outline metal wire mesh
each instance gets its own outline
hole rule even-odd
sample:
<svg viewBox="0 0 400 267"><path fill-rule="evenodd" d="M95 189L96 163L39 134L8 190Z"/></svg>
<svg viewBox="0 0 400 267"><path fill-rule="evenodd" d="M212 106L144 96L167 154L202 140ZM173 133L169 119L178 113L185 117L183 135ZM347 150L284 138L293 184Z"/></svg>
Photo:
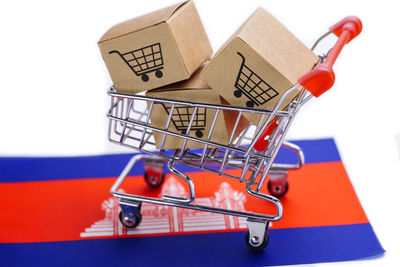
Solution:
<svg viewBox="0 0 400 267"><path fill-rule="evenodd" d="M173 123L175 127L178 131L184 131L188 128L190 120L195 108L194 107L182 106L177 106L173 109L173 113L171 118ZM204 108L198 108L193 121L192 123L191 130L204 130L204 129L206 125L206 109ZM167 113L168 114L170 113L171 107L170 105L162 104L162 105Z"/></svg>

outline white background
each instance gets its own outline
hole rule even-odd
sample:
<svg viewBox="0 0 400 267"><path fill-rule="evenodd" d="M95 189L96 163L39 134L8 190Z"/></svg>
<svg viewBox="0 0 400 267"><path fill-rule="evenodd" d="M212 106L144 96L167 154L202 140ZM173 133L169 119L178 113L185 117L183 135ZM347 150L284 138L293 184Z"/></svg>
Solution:
<svg viewBox="0 0 400 267"><path fill-rule="evenodd" d="M354 187L383 247L387 250L385 256L373 260L330 264L325 265L366 266L399 266L400 235L398 214L399 196L399 158L395 138L400 129L398 102L400 94L397 82L400 72L398 65L400 61L398 50L400 38L398 32L400 21L396 1L266 1L196 0L196 4L214 50L218 49L223 43L258 6L262 6L272 13L309 47L333 23L348 15L357 15L362 19L364 28L360 36L345 48L334 69L336 73L336 84L331 90L302 109L288 135L292 139L328 137L334 136ZM175 0L119 1L39 1L2 1L0 5L0 80L1 86L0 109L0 156L44 156L97 154L123 151L132 152L107 143L105 115L108 103L106 92L111 82L97 46L97 41L108 28L119 22L154 10L175 3Z"/></svg>

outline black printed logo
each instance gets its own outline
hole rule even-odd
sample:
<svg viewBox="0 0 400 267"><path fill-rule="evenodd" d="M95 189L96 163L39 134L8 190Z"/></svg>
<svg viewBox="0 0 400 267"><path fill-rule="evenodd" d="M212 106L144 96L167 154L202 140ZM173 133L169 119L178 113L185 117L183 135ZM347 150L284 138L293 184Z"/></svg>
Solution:
<svg viewBox="0 0 400 267"><path fill-rule="evenodd" d="M245 57L241 53L237 52L238 55L242 58L242 62L237 77L235 84L236 89L233 93L235 97L240 98L244 94L249 100L245 103L249 107L254 107L254 104L258 106L264 104L279 94L279 93L263 80L245 64Z"/></svg>
<svg viewBox="0 0 400 267"><path fill-rule="evenodd" d="M191 117L194 111L194 107L180 106L182 107L174 107L172 115L171 120L177 130L181 132L182 134L186 134L187 129L189 125ZM199 138L201 138L206 125L206 108L198 107L195 115L193 121L190 131L195 131L195 135ZM168 115L170 114L171 107L169 107L164 104L162 104L164 108Z"/></svg>
<svg viewBox="0 0 400 267"><path fill-rule="evenodd" d="M142 81L145 82L149 81L148 73L155 72L156 78L161 78L163 75L162 69L164 64L162 54L161 47L160 43L156 43L139 49L124 53L120 53L119 51L115 50L110 51L109 54L115 53L119 55L122 59L137 76L141 76Z"/></svg>

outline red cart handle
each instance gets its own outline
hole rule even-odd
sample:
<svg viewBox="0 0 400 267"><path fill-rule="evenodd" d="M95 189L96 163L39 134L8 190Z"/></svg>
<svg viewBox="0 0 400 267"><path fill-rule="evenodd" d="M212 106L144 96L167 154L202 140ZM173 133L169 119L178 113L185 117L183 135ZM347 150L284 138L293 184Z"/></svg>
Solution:
<svg viewBox="0 0 400 267"><path fill-rule="evenodd" d="M333 86L335 80L335 76L332 67L344 46L357 36L359 35L362 30L362 22L358 17L350 16L345 18L329 28L329 31L334 34L339 38L334 46L331 50L325 62L320 64L312 70L298 79L298 83L300 84L312 94L317 97L324 93Z"/></svg>
<svg viewBox="0 0 400 267"><path fill-rule="evenodd" d="M359 35L362 30L362 22L358 17L352 16L348 16L329 28L329 31L339 37L339 38L334 46L331 50L325 62L320 64L312 70L298 79L298 83L300 84L312 94L317 97L332 87L335 80L335 76L332 67L344 46L357 36ZM266 137L271 135L274 129L278 126L276 117L265 129L263 133L254 145L254 149L258 151L264 151L269 144L269 140L266 140Z"/></svg>

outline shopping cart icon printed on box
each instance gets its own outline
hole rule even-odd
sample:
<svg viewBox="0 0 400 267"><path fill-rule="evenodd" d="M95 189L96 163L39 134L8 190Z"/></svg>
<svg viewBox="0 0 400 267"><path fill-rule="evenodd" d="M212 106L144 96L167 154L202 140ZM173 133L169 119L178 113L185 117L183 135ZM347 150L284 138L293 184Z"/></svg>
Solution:
<svg viewBox="0 0 400 267"><path fill-rule="evenodd" d="M163 69L163 58L160 43L156 43L145 47L124 53L120 53L119 51L115 50L110 51L109 54L113 54L114 53L118 54L129 67L137 76L141 76L142 81L146 82L149 81L148 73L155 72L155 77L159 78L163 77L163 72L160 70Z"/></svg>
<svg viewBox="0 0 400 267"><path fill-rule="evenodd" d="M249 107L254 107L254 104L258 106L264 104L272 99L278 95L278 92L263 80L245 64L245 57L241 53L237 52L237 53L242 59L242 61L235 84L235 88L238 88L233 93L235 97L240 98L243 94L250 100L245 103Z"/></svg>
<svg viewBox="0 0 400 267"><path fill-rule="evenodd" d="M182 134L186 134L187 129L190 123L191 118L195 108L193 107L185 106L177 107L175 106L172 112L171 120L176 129L182 133ZM202 107L198 107L191 126L190 131L195 131L195 135L199 138L201 138L206 125L206 108ZM171 106L168 106L162 103L162 105L169 116L171 110Z"/></svg>

